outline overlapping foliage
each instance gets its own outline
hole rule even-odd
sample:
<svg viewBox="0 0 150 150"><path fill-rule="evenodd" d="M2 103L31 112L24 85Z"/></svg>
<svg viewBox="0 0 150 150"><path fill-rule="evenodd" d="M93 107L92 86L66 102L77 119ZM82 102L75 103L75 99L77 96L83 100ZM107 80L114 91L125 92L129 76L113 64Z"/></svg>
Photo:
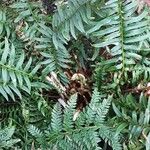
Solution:
<svg viewBox="0 0 150 150"><path fill-rule="evenodd" d="M112 97L110 96L109 95L108 99L101 100L100 95L96 89L95 90L90 103L83 111L78 117L76 121L73 120L73 117L76 112L75 110L77 98L77 94L71 96L71 97L67 105L63 111L62 108L60 104L58 103L55 104L52 113L51 120L51 124L47 127L46 131L43 132L36 128L35 126L31 125L28 128L29 132L33 135L40 144L43 149L47 147L51 149L57 148L58 149L64 149L62 150L69 149L100 149L99 143L102 139L109 143L113 148L117 150L121 149L121 146L119 142L118 134L116 133L110 128L106 125L104 120L108 112Z"/></svg>
<svg viewBox="0 0 150 150"><path fill-rule="evenodd" d="M3 148L12 148L12 146L16 143L20 141L19 139L11 139L12 135L14 134L15 128L16 127L11 126L13 127L8 127L2 130L0 130L0 147Z"/></svg>
<svg viewBox="0 0 150 150"><path fill-rule="evenodd" d="M3 0L0 3L0 122L1 129L0 134L0 148L9 147L21 149L65 149L107 149L110 145L113 149L136 150L149 149L150 139L150 87L149 83L150 79L150 50L149 46L150 28L149 24L150 20L149 13L149 9L146 5L146 1L143 0L143 7L139 7L140 0L104 0L100 1L96 0L60 0L56 1L46 0L9 0L11 1ZM99 90L91 94L95 87ZM73 119L78 113L78 117ZM110 100L112 98L112 107Z"/></svg>

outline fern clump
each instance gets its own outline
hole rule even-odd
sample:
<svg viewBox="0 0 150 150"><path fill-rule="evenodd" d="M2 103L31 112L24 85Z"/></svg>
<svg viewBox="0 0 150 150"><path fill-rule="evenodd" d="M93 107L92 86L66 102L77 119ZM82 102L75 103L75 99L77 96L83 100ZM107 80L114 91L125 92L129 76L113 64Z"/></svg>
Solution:
<svg viewBox="0 0 150 150"><path fill-rule="evenodd" d="M51 119L51 123L48 128L44 131L40 131L40 129L37 129L35 126L31 125L28 127L28 131L35 137L37 141L41 143L41 147L44 147L46 141L47 149L53 149L55 148L65 150L72 148L70 149L83 149L87 150L96 149L100 149L100 143L103 139L106 143L108 142L113 148L117 150L121 149L121 146L119 140L119 136L111 127L107 126L105 119L109 109L111 102L112 96L110 96L106 99L101 99L100 97L100 93L95 89L93 94L92 97L91 101L88 106L85 107L83 111L79 113L79 115L75 121L73 120L74 116L77 112L76 108L77 94L71 96L70 100L68 101L67 105L63 110L60 104L56 103L53 109ZM43 139L44 136L44 143L39 139Z"/></svg>
<svg viewBox="0 0 150 150"><path fill-rule="evenodd" d="M63 0L1 0L0 3L0 126L4 135L1 137L0 142L2 149L20 149L24 150L33 149L55 149L59 150L82 149L89 150L101 149L105 150L110 147L117 150L129 150L131 149L140 150L144 149L149 150L150 132L149 128L150 120L149 112L150 80L150 27L149 2L146 0ZM12 142L15 138L20 139L20 142ZM93 93L91 89L95 89ZM14 127L7 127L11 125Z"/></svg>

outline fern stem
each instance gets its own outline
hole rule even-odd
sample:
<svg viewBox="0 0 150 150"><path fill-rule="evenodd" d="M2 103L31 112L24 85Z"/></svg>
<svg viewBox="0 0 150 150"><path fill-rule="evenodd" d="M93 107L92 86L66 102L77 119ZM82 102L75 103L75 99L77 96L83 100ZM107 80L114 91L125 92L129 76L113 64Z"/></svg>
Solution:
<svg viewBox="0 0 150 150"><path fill-rule="evenodd" d="M32 78L34 77L30 74L29 74L26 72L19 70L18 70L7 65L1 64L0 65L1 67L7 69L7 70L11 70L12 71L23 75L24 76L30 76L28 77Z"/></svg>
<svg viewBox="0 0 150 150"><path fill-rule="evenodd" d="M34 76L30 73L25 72L21 70L18 70L7 65L1 64L0 62L0 67L2 68L6 68L4 69L9 70L15 72L17 75L17 73L22 75L23 76L27 76L31 79L32 79L36 80L41 81L41 78L37 76Z"/></svg>
<svg viewBox="0 0 150 150"><path fill-rule="evenodd" d="M120 32L120 36L121 42L120 40L122 55L122 66L123 64L122 68L122 72L124 72L125 68L125 58L124 43L124 16L123 5L122 7L123 3L122 0L119 0L118 3L118 10L119 16L120 26L120 30L119 28Z"/></svg>

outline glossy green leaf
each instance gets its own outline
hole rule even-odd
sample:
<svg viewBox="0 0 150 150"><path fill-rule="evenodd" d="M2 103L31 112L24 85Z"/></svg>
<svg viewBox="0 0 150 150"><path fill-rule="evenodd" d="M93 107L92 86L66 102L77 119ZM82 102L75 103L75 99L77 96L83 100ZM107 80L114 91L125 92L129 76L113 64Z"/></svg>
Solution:
<svg viewBox="0 0 150 150"><path fill-rule="evenodd" d="M2 55L1 60L2 63L6 63L9 52L9 45L8 40L9 39L5 38L5 46L4 51Z"/></svg>
<svg viewBox="0 0 150 150"><path fill-rule="evenodd" d="M0 94L2 94L8 102L8 99L9 101L7 93L5 91L1 85L0 87Z"/></svg>

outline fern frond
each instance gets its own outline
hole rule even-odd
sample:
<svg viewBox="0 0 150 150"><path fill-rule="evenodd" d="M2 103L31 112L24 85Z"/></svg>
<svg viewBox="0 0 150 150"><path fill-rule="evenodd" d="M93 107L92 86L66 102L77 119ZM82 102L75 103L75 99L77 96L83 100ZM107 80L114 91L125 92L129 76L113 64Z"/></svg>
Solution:
<svg viewBox="0 0 150 150"><path fill-rule="evenodd" d="M51 121L52 119L51 127L54 132L61 132L62 128L62 109L60 105L60 104L57 103L54 107L52 113L52 117Z"/></svg>
<svg viewBox="0 0 150 150"><path fill-rule="evenodd" d="M8 127L4 129L0 130L0 148L11 148L12 146L20 141L19 139L11 139L13 134L14 134L15 128L16 127L11 126L13 127Z"/></svg>
<svg viewBox="0 0 150 150"><path fill-rule="evenodd" d="M148 21L145 17L149 14L148 13L144 8L143 12L139 15L137 15L136 12L137 5L136 1L133 1L109 0L101 10L100 9L99 15L100 21L96 22L93 28L92 28L86 33L92 33L93 37L97 37L97 42L99 43L92 45L99 48L106 47L108 48L108 52L112 57L112 58L101 63L104 64L111 64L111 67L115 65L116 70L121 70L124 72L127 67L135 65L136 63L141 61L142 57L139 52L139 46L141 41L144 41L149 39L150 33L148 29ZM101 11L105 14L103 19L100 15ZM98 40L101 39L101 41Z"/></svg>
<svg viewBox="0 0 150 150"><path fill-rule="evenodd" d="M67 40L67 41L71 39L70 34L76 39L77 39L76 34L76 29L81 32L84 33L85 33L84 26L83 27L83 22L87 23L91 16L90 11L91 13L91 7L89 7L90 3L90 1L85 0L81 1L77 0L68 0L66 3L58 4L58 8L56 13L55 13L53 17L52 24L55 32L55 30L60 30L58 31L62 34L63 38Z"/></svg>
<svg viewBox="0 0 150 150"><path fill-rule="evenodd" d="M110 104L110 100L111 98L108 99L108 103L107 105L106 100L103 101L102 99L98 98L99 94L99 92L95 89L92 99L92 100L87 108L85 108L83 112L82 111L76 121L73 121L73 115L75 111L77 96L76 94L72 96L68 102L68 104L65 108L63 113L62 111L61 113L60 104L55 105L53 110L51 123L50 128L46 130L46 137L48 137L48 145L52 146L53 148L56 147L63 150L70 149L70 148L77 149L83 149L87 150L96 149L101 149L101 147L97 144L101 141L101 137L104 140L108 141L111 146L116 150L121 150L121 146L119 142L119 138L117 134L110 128L104 125L104 117L106 117L106 113L108 112L108 108ZM91 118L90 114L91 113L94 112L94 117ZM89 124L88 120L92 120L90 122ZM99 104L100 99L101 103ZM77 120L79 119L80 121Z"/></svg>
<svg viewBox="0 0 150 150"><path fill-rule="evenodd" d="M23 96L23 98L21 102L22 110L22 114L26 122L27 122L34 125L35 124L39 127L43 126L44 125L44 121L49 118L50 118L50 114L49 114L51 111L50 105L49 107L46 101L39 93L34 93L32 91L29 99L27 94L27 96Z"/></svg>
<svg viewBox="0 0 150 150"><path fill-rule="evenodd" d="M28 0L24 0L24 1L17 2L12 4L11 7L12 8L16 9L18 13L18 16L15 20L16 23L24 19L24 20L28 19L27 20L32 22L34 19L34 21L38 21L39 17L38 18L37 14L41 16L43 15L41 14L40 13L40 9L36 9L39 8L43 7L42 6L42 3L36 2L29 2ZM36 11L36 15L35 13L34 11Z"/></svg>
<svg viewBox="0 0 150 150"><path fill-rule="evenodd" d="M37 140L40 145L41 143L41 148L44 149L48 148L47 147L46 139L44 133L40 130L34 126L33 125L29 125L28 128L27 128L31 135L32 134L35 138L36 136L36 140Z"/></svg>
<svg viewBox="0 0 150 150"><path fill-rule="evenodd" d="M94 122L98 124L103 122L105 117L108 112L111 102L112 97L108 97L108 99L103 99L103 101L101 100L100 95L100 94L96 88L93 93L91 101L88 108L87 109L87 114L86 112L87 118L86 117L87 123L91 123Z"/></svg>
<svg viewBox="0 0 150 150"><path fill-rule="evenodd" d="M76 94L72 96L71 95L70 101L69 101L67 106L66 107L64 113L63 126L65 131L69 131L68 130L73 128L73 123L74 125L73 119L73 115L75 111L76 104L77 98L77 94Z"/></svg>
<svg viewBox="0 0 150 150"><path fill-rule="evenodd" d="M11 47L10 45L7 38L5 38L5 47L2 53L0 62L1 70L1 81L3 81L0 86L0 93L5 97L7 101L9 100L8 96L9 96L14 100L15 100L14 96L13 92L14 93L21 99L22 97L21 93L18 87L23 90L29 93L30 93L31 89L31 81L30 79L34 78L34 74L36 73L40 66L40 65L35 66L32 71L29 71L30 67L31 67L32 59L30 58L26 64L26 65L23 64L25 60L24 52L19 58L15 58L16 54L15 53L15 48L12 43Z"/></svg>
<svg viewBox="0 0 150 150"><path fill-rule="evenodd" d="M21 12L18 16L15 21L17 24L20 20L24 20L25 24L20 27L20 23L18 26L22 29L19 29L20 39L22 39L28 45L29 45L34 42L34 49L41 51L43 52L39 53L44 57L41 63L42 63L44 69L43 70L43 76L45 76L49 73L53 71L59 72L57 73L60 74L62 73L62 68L64 69L68 68L68 65L66 65L72 61L69 61L70 56L64 45L65 44L67 44L66 40L63 38L61 34L55 31L48 25L51 20L47 19L46 15L45 14L39 12L43 9L41 4L38 3L40 2L30 2L26 0L24 1L18 2L13 4L12 6L17 12ZM55 46L53 48L52 44L53 45Z"/></svg>
<svg viewBox="0 0 150 150"><path fill-rule="evenodd" d="M43 135L42 131L39 130L39 129L32 125L30 125L29 127L28 125L28 130L33 136L38 137L42 137Z"/></svg>
<svg viewBox="0 0 150 150"><path fill-rule="evenodd" d="M11 22L7 20L6 12L3 10L0 11L0 17L1 15L0 20L0 38L5 37L3 36L9 37L10 35L10 31L11 33L10 28L10 26Z"/></svg>
<svg viewBox="0 0 150 150"><path fill-rule="evenodd" d="M42 72L44 74L42 75L47 75L49 73L53 71L59 71L59 74L62 67L63 68L65 69L70 67L66 64L72 62L67 59L71 56L68 55L68 53L64 53L64 51L56 50L49 48L49 53L48 51L46 52L41 52L41 53L44 58L44 60L40 63L42 64L44 68Z"/></svg>
<svg viewBox="0 0 150 150"><path fill-rule="evenodd" d="M131 143L133 143L133 145L137 145L138 142L139 144L141 140L143 140L141 136L145 130L148 134L150 132L149 125L150 119L149 112L150 108L149 107L149 103L143 93L142 92L138 101L137 98L130 94L126 95L127 96L122 96L122 100L121 98L119 103L114 104L113 102L113 109L116 114L115 120L115 124L117 127L119 122L119 125L125 124L126 126L126 130L128 127L128 132ZM141 145L141 149L145 147L144 145Z"/></svg>

